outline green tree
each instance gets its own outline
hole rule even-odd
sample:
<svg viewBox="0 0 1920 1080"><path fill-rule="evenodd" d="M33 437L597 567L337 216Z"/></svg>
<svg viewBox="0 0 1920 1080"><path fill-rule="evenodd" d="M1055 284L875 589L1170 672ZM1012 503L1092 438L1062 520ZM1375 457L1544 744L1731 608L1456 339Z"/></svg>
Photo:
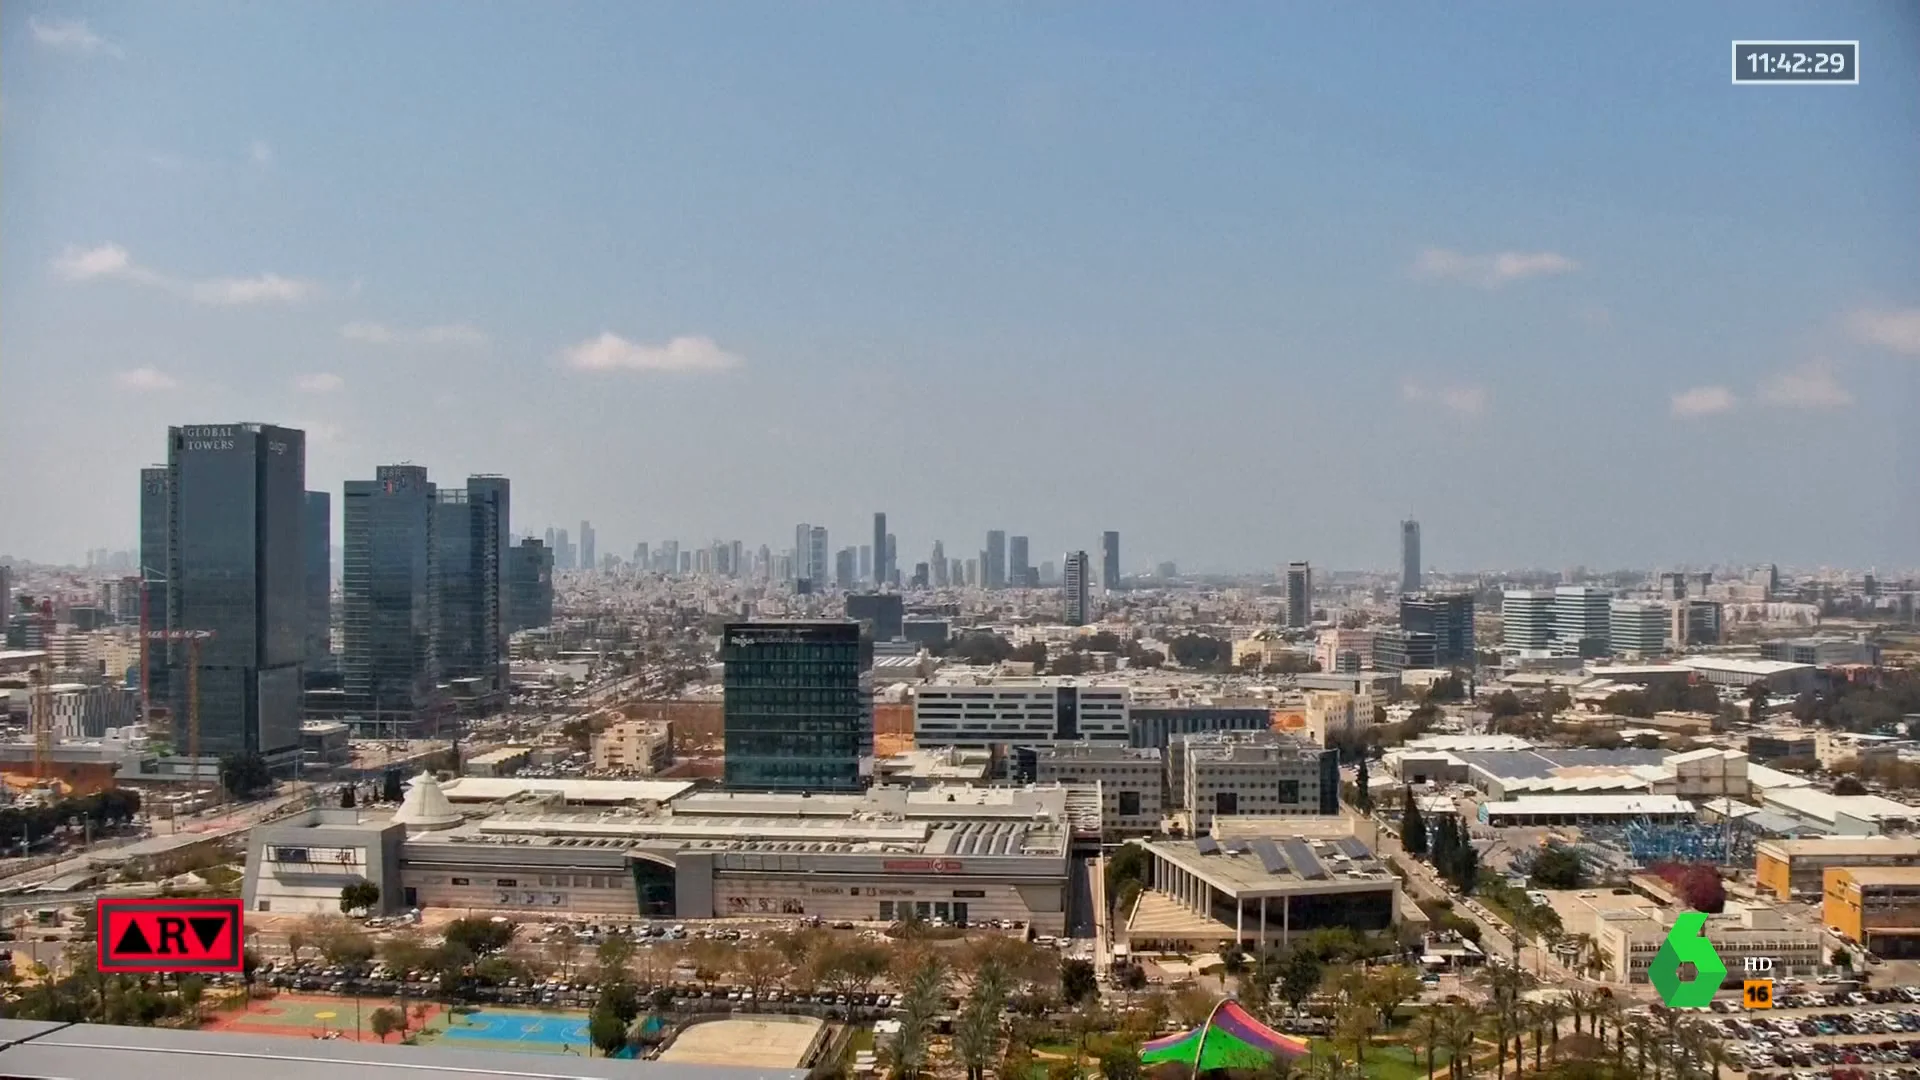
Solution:
<svg viewBox="0 0 1920 1080"><path fill-rule="evenodd" d="M220 758L219 777L222 785L234 799L243 801L251 799L272 789L274 782L265 760L261 755L251 752L230 753Z"/></svg>
<svg viewBox="0 0 1920 1080"><path fill-rule="evenodd" d="M630 978L630 966L636 951L636 945L630 937L616 934L607 936L596 948L596 959L599 969L599 980L604 983Z"/></svg>
<svg viewBox="0 0 1920 1080"><path fill-rule="evenodd" d="M517 930L517 924L503 919L498 920L481 917L466 917L454 920L448 924L443 934L444 939L448 944L457 946L476 956L481 956L504 949L513 939Z"/></svg>
<svg viewBox="0 0 1920 1080"><path fill-rule="evenodd" d="M1308 949L1296 947L1288 952L1278 966L1280 995L1288 1004L1290 1008L1297 1012L1303 1002L1319 988L1323 970L1321 960Z"/></svg>
<svg viewBox="0 0 1920 1080"><path fill-rule="evenodd" d="M343 809L353 809L356 805L356 786L350 783L342 786L340 790L339 806Z"/></svg>
<svg viewBox="0 0 1920 1080"><path fill-rule="evenodd" d="M404 795L402 777L401 772L397 769L388 769L383 776L381 798L383 802L396 803L403 801Z"/></svg>
<svg viewBox="0 0 1920 1080"><path fill-rule="evenodd" d="M1426 855L1429 849L1427 828L1416 797L1410 787L1406 792L1401 823L1401 841L1403 849L1409 854L1418 857Z"/></svg>
<svg viewBox="0 0 1920 1080"><path fill-rule="evenodd" d="M628 1025L608 1009L596 1007L590 1015L588 1030L589 1038L594 1046L600 1050L603 1056L611 1057L625 1048Z"/></svg>
<svg viewBox="0 0 1920 1080"><path fill-rule="evenodd" d="M375 1008L369 1018L369 1028L383 1044L388 1035L404 1028L404 1015L394 1008L388 1007Z"/></svg>
<svg viewBox="0 0 1920 1080"><path fill-rule="evenodd" d="M357 911L364 912L372 910L380 901L381 893L378 885L364 878L353 881L342 887L339 902L340 911L344 914L351 914Z"/></svg>
<svg viewBox="0 0 1920 1080"><path fill-rule="evenodd" d="M1067 959L1060 966L1060 981L1063 998L1070 1004L1076 1004L1097 998L1099 992L1094 966L1090 961L1078 959Z"/></svg>
<svg viewBox="0 0 1920 1080"><path fill-rule="evenodd" d="M1547 889L1576 889L1581 887L1584 874L1584 865L1578 853L1570 847L1558 844L1550 844L1536 856L1528 881L1533 887Z"/></svg>
<svg viewBox="0 0 1920 1080"><path fill-rule="evenodd" d="M1770 698L1770 689L1765 681L1757 680L1748 686L1746 693L1748 701L1748 719L1750 723L1758 725L1764 721L1768 702Z"/></svg>
<svg viewBox="0 0 1920 1080"><path fill-rule="evenodd" d="M1007 659L1011 662L1032 663L1036 674L1043 673L1046 669L1048 661L1048 650L1045 642L1033 641L1014 647Z"/></svg>
<svg viewBox="0 0 1920 1080"><path fill-rule="evenodd" d="M1373 803L1370 791L1370 781L1367 758L1363 752L1359 758L1356 769L1355 792L1355 805L1363 813L1370 813L1373 808Z"/></svg>

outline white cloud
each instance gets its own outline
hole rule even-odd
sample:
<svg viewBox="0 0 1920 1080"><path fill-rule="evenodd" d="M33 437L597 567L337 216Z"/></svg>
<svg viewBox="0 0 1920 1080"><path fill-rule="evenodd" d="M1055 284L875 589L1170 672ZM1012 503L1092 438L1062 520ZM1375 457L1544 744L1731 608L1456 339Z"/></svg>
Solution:
<svg viewBox="0 0 1920 1080"><path fill-rule="evenodd" d="M419 329L401 328L375 322L354 322L342 326L340 332L344 338L366 344L384 345L401 344L451 346L480 346L488 343L488 337L483 331L466 324L448 324L429 326Z"/></svg>
<svg viewBox="0 0 1920 1080"><path fill-rule="evenodd" d="M146 366L118 373L114 378L115 385L124 390L140 392L152 392L174 390L179 385L177 380L150 366Z"/></svg>
<svg viewBox="0 0 1920 1080"><path fill-rule="evenodd" d="M1738 402L1735 395L1729 388L1719 385L1704 385L1674 393L1671 398L1671 411L1674 416L1687 417L1711 415L1730 411L1737 407Z"/></svg>
<svg viewBox="0 0 1920 1080"><path fill-rule="evenodd" d="M80 55L102 55L117 58L124 56L124 50L117 44L97 34L85 20L44 20L36 16L29 19L29 27L36 43L49 48Z"/></svg>
<svg viewBox="0 0 1920 1080"><path fill-rule="evenodd" d="M1483 386L1447 386L1430 389L1413 380L1404 380L1401 386L1402 399L1412 402L1436 404L1461 416L1476 416L1484 412L1489 402L1489 394Z"/></svg>
<svg viewBox="0 0 1920 1080"><path fill-rule="evenodd" d="M332 373L314 373L297 376L294 380L295 389L303 393L321 394L335 392L344 387L344 381L339 375Z"/></svg>
<svg viewBox="0 0 1920 1080"><path fill-rule="evenodd" d="M632 342L610 332L603 332L600 336L579 343L564 350L561 356L567 365L578 370L607 371L713 372L734 368L742 363L741 358L722 349L712 339L702 336L676 337L662 345L650 345Z"/></svg>
<svg viewBox="0 0 1920 1080"><path fill-rule="evenodd" d="M1848 316L1847 328L1851 336L1858 342L1913 356L1920 356L1920 307L1911 309L1882 311L1866 310L1857 311Z"/></svg>
<svg viewBox="0 0 1920 1080"><path fill-rule="evenodd" d="M268 302L294 302L306 298L315 290L311 283L267 273L256 277L212 279L189 283L188 294L197 302L225 306L234 306Z"/></svg>
<svg viewBox="0 0 1920 1080"><path fill-rule="evenodd" d="M83 281L105 277L131 277L143 273L133 263L127 249L113 244L106 244L91 248L68 247L53 261L53 270L59 276L70 281Z"/></svg>
<svg viewBox="0 0 1920 1080"><path fill-rule="evenodd" d="M270 273L248 278L182 279L163 274L136 263L125 248L115 244L104 244L90 248L69 247L52 262L53 273L65 280L73 282L118 279L163 289L205 304L231 306L261 303L298 301L317 291L315 284Z"/></svg>
<svg viewBox="0 0 1920 1080"><path fill-rule="evenodd" d="M263 140L254 140L249 146L249 160L252 165L259 168L264 168L272 164L274 157L271 146Z"/></svg>
<svg viewBox="0 0 1920 1080"><path fill-rule="evenodd" d="M1414 265L1415 276L1429 279L1453 281L1489 289L1532 278L1570 273L1578 268L1578 263L1566 256L1551 252L1500 252L1485 254L1472 254L1430 247L1421 252Z"/></svg>
<svg viewBox="0 0 1920 1080"><path fill-rule="evenodd" d="M1854 400L1852 394L1839 384L1829 369L1822 362L1816 361L1800 368L1772 375L1762 382L1759 391L1760 399L1770 405L1789 408L1834 409L1851 405Z"/></svg>

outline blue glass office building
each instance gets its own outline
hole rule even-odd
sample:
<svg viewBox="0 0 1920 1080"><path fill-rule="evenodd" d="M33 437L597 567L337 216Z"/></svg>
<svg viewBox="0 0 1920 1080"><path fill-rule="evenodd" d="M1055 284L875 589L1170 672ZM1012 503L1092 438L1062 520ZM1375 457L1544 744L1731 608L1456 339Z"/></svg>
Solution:
<svg viewBox="0 0 1920 1080"><path fill-rule="evenodd" d="M724 664L725 783L728 788L758 791L859 791L859 766L864 728L871 723L862 694L859 623L848 621L781 621L726 624L720 653Z"/></svg>
<svg viewBox="0 0 1920 1080"><path fill-rule="evenodd" d="M268 424L238 423L171 427L166 475L166 625L172 629L213 631L214 636L201 645L197 675L200 745L203 756L253 751L274 760L298 755L303 663L307 645L306 562L304 548L304 432ZM175 746L187 748L186 647L174 646L168 690L174 710ZM143 483L143 514L160 495ZM143 559L148 553L148 523L143 520Z"/></svg>
<svg viewBox="0 0 1920 1080"><path fill-rule="evenodd" d="M351 713L344 719L365 733L389 738L431 734L439 672L435 647L438 595L435 534L437 495L424 467L408 465L378 466L375 480L345 482L343 506L343 641L341 671Z"/></svg>

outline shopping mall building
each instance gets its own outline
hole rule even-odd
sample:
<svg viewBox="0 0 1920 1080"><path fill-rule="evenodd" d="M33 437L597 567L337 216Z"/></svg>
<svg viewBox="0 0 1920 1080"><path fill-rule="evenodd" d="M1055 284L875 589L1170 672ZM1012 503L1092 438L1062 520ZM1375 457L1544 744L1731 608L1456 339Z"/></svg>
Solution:
<svg viewBox="0 0 1920 1080"><path fill-rule="evenodd" d="M260 826L251 832L244 896L249 912L319 912L337 910L341 885L363 877L380 886L383 909L444 908L530 917L572 915L677 919L741 916L817 916L828 920L893 921L907 913L961 924L1015 919L1047 934L1064 928L1069 857L1074 836L1099 829L1098 791L1067 786L879 788L857 795L757 794L688 791L686 784L634 781L626 798L606 780L578 792L594 802L569 797L568 781L491 779L486 804L462 806L464 780L442 785L424 774L413 782L398 812L320 809Z"/></svg>

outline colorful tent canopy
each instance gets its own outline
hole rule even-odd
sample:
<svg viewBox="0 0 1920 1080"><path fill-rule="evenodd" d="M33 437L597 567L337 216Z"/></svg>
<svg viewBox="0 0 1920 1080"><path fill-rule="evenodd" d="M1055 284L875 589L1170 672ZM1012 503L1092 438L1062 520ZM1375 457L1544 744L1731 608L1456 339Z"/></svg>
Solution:
<svg viewBox="0 0 1920 1080"><path fill-rule="evenodd" d="M1206 1024L1195 1030L1158 1039L1144 1044L1141 1051L1141 1062L1148 1065L1170 1063L1195 1066L1199 1071L1228 1068L1254 1069L1264 1066L1275 1057L1297 1057L1309 1054L1309 1045L1306 1040L1282 1034L1257 1020L1235 1001L1228 999L1217 1006Z"/></svg>

